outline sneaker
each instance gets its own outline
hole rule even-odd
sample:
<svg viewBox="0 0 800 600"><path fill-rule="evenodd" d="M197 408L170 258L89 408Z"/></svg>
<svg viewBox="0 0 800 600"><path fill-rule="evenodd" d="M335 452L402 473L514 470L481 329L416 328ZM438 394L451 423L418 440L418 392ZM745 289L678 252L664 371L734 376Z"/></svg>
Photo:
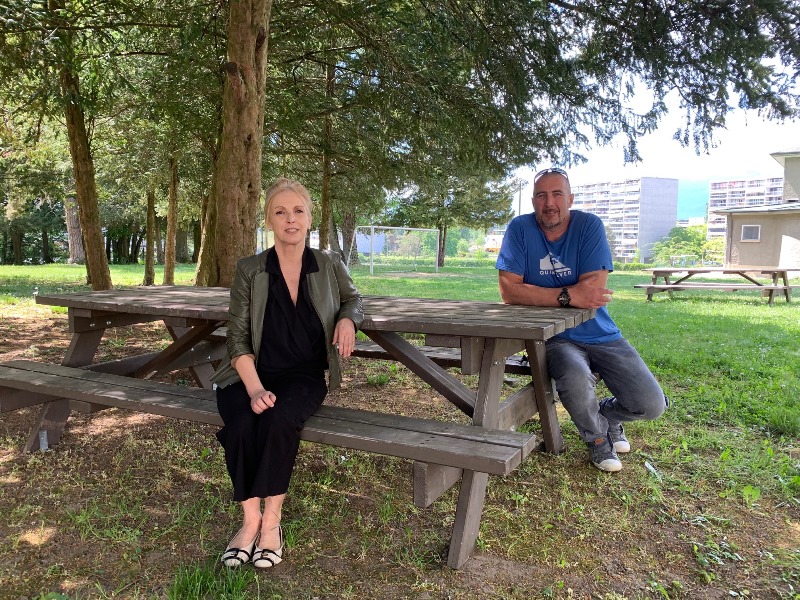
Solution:
<svg viewBox="0 0 800 600"><path fill-rule="evenodd" d="M614 450L618 453L628 453L631 449L630 444L625 435L621 423L617 423L609 422L608 433L608 437L613 446Z"/></svg>
<svg viewBox="0 0 800 600"><path fill-rule="evenodd" d="M611 472L621 471L622 465L608 437L603 437L587 444L589 448L590 458L593 465L602 471Z"/></svg>

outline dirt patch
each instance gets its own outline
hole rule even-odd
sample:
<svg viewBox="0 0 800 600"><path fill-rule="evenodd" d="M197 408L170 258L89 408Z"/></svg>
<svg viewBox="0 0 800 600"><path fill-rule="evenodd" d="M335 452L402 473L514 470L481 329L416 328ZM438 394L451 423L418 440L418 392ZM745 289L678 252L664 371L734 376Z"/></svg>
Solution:
<svg viewBox="0 0 800 600"><path fill-rule="evenodd" d="M459 572L444 567L457 493L454 489L424 511L411 505L411 465L405 461L304 443L283 520L287 535L287 561L249 583L250 597L317 598L796 598L800 584L800 515L796 504L766 497L752 508L720 495L713 481L698 487L679 465L660 464L665 481L657 483L643 465L657 451L642 440L619 475L604 475L591 468L566 416L561 414L569 449L562 456L535 454L510 477L490 479L478 551ZM184 570L205 569L224 579L216 560L237 527L238 509L232 503L214 427L110 409L91 415L73 414L60 444L47 453L22 454L19 450L39 411L27 409L0 415L0 599L38 598L49 591L82 598L163 598ZM344 388L329 398L328 403L463 422L464 417L407 371L389 363L353 359L346 364ZM23 357L57 364L69 343L66 316L44 307L5 307L0 312L0 361ZM118 329L100 344L99 357L105 359L143 352L167 341L166 333L156 324ZM169 380L189 383L188 373L175 373Z"/></svg>

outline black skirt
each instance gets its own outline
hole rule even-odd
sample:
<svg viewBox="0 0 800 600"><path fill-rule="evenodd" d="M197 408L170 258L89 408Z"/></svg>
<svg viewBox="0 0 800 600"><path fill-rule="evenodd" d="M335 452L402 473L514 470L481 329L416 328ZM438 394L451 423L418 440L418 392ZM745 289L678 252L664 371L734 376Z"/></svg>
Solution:
<svg viewBox="0 0 800 600"><path fill-rule="evenodd" d="M327 391L323 370L286 373L262 379L263 388L274 393L276 397L275 406L258 415L252 411L249 396L242 381L217 390L217 406L225 426L217 433L217 438L224 448L226 464L233 486L233 501L243 501L254 497L263 498L287 493L300 442L299 433L308 418L314 414L325 398Z"/></svg>

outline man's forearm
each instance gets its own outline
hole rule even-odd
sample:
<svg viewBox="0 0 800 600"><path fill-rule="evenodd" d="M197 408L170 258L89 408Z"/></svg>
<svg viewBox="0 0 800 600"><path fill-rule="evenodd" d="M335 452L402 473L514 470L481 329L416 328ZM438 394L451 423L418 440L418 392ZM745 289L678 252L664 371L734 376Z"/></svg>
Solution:
<svg viewBox="0 0 800 600"><path fill-rule="evenodd" d="M501 297L504 303L509 304L550 307L551 306L559 306L558 297L562 288L547 288L525 283L511 283L501 281L500 288Z"/></svg>

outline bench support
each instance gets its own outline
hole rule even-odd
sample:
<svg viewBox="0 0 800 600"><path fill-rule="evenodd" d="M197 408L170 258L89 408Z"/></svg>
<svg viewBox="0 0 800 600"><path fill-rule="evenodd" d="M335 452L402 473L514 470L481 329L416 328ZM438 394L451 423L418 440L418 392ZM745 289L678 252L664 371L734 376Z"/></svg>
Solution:
<svg viewBox="0 0 800 600"><path fill-rule="evenodd" d="M67 420L71 411L70 400L63 398L57 398L46 404L42 407L38 420L38 425L33 427L24 447L24 452L32 452L41 449L40 440L43 432L47 436L48 446L53 445L58 443L62 434Z"/></svg>

